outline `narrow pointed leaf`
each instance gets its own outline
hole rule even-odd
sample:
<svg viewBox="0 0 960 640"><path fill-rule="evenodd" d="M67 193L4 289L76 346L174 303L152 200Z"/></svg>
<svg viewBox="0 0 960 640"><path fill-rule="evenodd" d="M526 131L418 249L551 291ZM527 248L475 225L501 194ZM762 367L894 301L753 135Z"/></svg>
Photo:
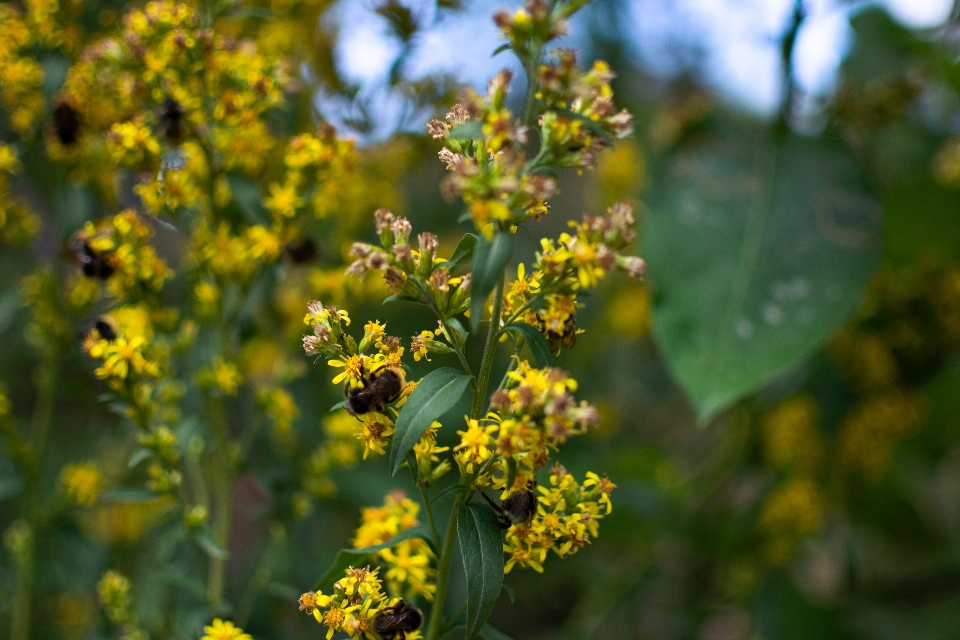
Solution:
<svg viewBox="0 0 960 640"><path fill-rule="evenodd" d="M346 569L351 566L361 566L366 562L370 555L391 547L405 540L417 538L426 540L430 539L429 530L423 526L408 529L380 544L359 549L340 549L334 561L319 579L315 585L314 590L328 589L343 576Z"/></svg>
<svg viewBox="0 0 960 640"><path fill-rule="evenodd" d="M534 366L538 368L550 367L555 365L555 356L550 352L548 343L545 337L537 328L530 324L517 322L506 326L503 330L507 332L512 332L524 338L531 355Z"/></svg>
<svg viewBox="0 0 960 640"><path fill-rule="evenodd" d="M431 500L431 505L446 500L463 492L470 490L469 487L459 484L455 484L445 488L433 498Z"/></svg>
<svg viewBox="0 0 960 640"><path fill-rule="evenodd" d="M446 267L451 274L470 263L472 259L477 241L477 235L467 233L459 242L452 255L448 261L439 265Z"/></svg>
<svg viewBox="0 0 960 640"><path fill-rule="evenodd" d="M511 233L502 232L495 235L491 243L482 238L478 238L474 252L471 267L472 278L470 287L471 293L471 324L474 332L478 330L486 299L496 286L512 256L514 244L514 237Z"/></svg>
<svg viewBox="0 0 960 640"><path fill-rule="evenodd" d="M461 506L457 515L458 536L465 569L467 588L466 627L466 640L472 640L481 631L493 608L502 586L504 564L501 531L496 515L487 505L476 503Z"/></svg>
<svg viewBox="0 0 960 640"><path fill-rule="evenodd" d="M391 474L395 475L408 454L433 422L439 418L457 403L468 386L472 377L449 367L445 367L430 372L421 380L400 411L396 424L389 459Z"/></svg>

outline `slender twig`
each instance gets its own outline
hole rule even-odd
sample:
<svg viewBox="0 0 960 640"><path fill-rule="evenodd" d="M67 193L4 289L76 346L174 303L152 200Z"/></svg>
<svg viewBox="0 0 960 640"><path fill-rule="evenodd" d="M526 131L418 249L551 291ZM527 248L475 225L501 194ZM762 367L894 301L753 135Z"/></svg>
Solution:
<svg viewBox="0 0 960 640"><path fill-rule="evenodd" d="M788 130L788 120L792 111L795 91L795 84L793 76L793 56L797 38L800 28L806 16L803 0L795 0L791 22L784 34L781 43L781 63L783 83L783 97L777 120L777 129L782 132Z"/></svg>
<svg viewBox="0 0 960 640"><path fill-rule="evenodd" d="M212 481L215 498L215 515L212 532L215 543L223 550L228 550L231 518L231 475L230 444L228 438L226 420L221 399L213 399L211 403L213 428L214 450L211 457ZM222 557L211 557L208 578L207 590L208 603L215 606L222 601L224 594L226 567L226 559Z"/></svg>
<svg viewBox="0 0 960 640"><path fill-rule="evenodd" d="M438 530L436 527L434 515L432 510L432 506L428 496L428 489L422 484L418 485L418 486L427 516L434 544L439 544L440 540Z"/></svg>

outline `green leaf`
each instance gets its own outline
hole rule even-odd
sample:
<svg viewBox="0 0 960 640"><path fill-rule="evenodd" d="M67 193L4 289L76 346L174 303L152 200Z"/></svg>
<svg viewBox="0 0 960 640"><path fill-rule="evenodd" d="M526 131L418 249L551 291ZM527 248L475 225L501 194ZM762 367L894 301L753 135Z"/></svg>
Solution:
<svg viewBox="0 0 960 640"><path fill-rule="evenodd" d="M510 50L512 47L511 43L504 43L496 48L491 55L491 57L494 57L505 51Z"/></svg>
<svg viewBox="0 0 960 640"><path fill-rule="evenodd" d="M470 287L471 295L471 323L474 333L478 329L486 299L496 286L512 256L514 243L514 236L507 232L496 233L492 243L483 238L478 238L474 252L471 267L472 278Z"/></svg>
<svg viewBox="0 0 960 640"><path fill-rule="evenodd" d="M347 400L344 400L339 402L332 405L328 411L328 413L331 413L341 409L345 408L347 404Z"/></svg>
<svg viewBox="0 0 960 640"><path fill-rule="evenodd" d="M512 456L508 456L506 459L507 468L506 481L506 487L513 488L516 480L517 468L516 459Z"/></svg>
<svg viewBox="0 0 960 640"><path fill-rule="evenodd" d="M505 326L503 331L517 334L524 339L531 355L534 366L538 368L550 367L555 365L555 356L550 352L548 343L543 334L535 327L527 323L518 322Z"/></svg>
<svg viewBox="0 0 960 640"><path fill-rule="evenodd" d="M424 526L418 526L406 530L381 544L359 549L340 549L333 563L317 581L314 590L320 590L329 589L339 578L343 576L346 569L351 566L359 566L365 563L370 555L391 547L405 540L417 538L426 540L430 539L429 530Z"/></svg>
<svg viewBox="0 0 960 640"><path fill-rule="evenodd" d="M516 599L516 595L514 589L507 584L503 582L502 588L506 593L510 602L514 603Z"/></svg>
<svg viewBox="0 0 960 640"><path fill-rule="evenodd" d="M423 301L417 298L411 296L400 294L396 294L385 298L382 304L385 305L390 302L408 302L416 304L424 305Z"/></svg>
<svg viewBox="0 0 960 640"><path fill-rule="evenodd" d="M451 274L470 263L472 259L477 241L477 235L466 233L457 245L452 255L448 261L437 265L446 267Z"/></svg>
<svg viewBox="0 0 960 640"><path fill-rule="evenodd" d="M204 552L213 558L222 559L226 559L230 557L230 553L215 542L209 532L205 530L199 530L195 536L197 542Z"/></svg>
<svg viewBox="0 0 960 640"><path fill-rule="evenodd" d="M482 138L482 123L478 121L469 121L455 127L448 133L447 137L451 139L467 139Z"/></svg>
<svg viewBox="0 0 960 640"><path fill-rule="evenodd" d="M484 640L512 640L510 637L489 625L484 625L478 636Z"/></svg>
<svg viewBox="0 0 960 640"><path fill-rule="evenodd" d="M419 467L416 458L415 452L411 450L406 457L406 461L408 469L411 475L411 479L414 486L419 487L420 483L419 478Z"/></svg>
<svg viewBox="0 0 960 640"><path fill-rule="evenodd" d="M445 488L433 498L431 500L431 505L449 499L471 489L469 487L459 484L455 484Z"/></svg>
<svg viewBox="0 0 960 640"><path fill-rule="evenodd" d="M158 498L159 495L143 487L119 487L99 494L98 498L100 502L111 502L130 503L147 502Z"/></svg>
<svg viewBox="0 0 960 640"><path fill-rule="evenodd" d="M459 400L473 377L448 367L444 367L430 372L421 380L399 412L395 427L389 459L391 475L395 475L407 455L433 422L454 406Z"/></svg>
<svg viewBox="0 0 960 640"><path fill-rule="evenodd" d="M504 564L501 531L496 515L487 505L475 503L461 505L457 515L458 536L465 569L467 588L466 624L467 630L466 639L471 640L478 634L491 613L501 588L503 578Z"/></svg>
<svg viewBox="0 0 960 640"><path fill-rule="evenodd" d="M144 448L139 448L133 452L128 462L128 468L132 469L136 467L144 461L150 458L154 454L151 450Z"/></svg>
<svg viewBox="0 0 960 640"><path fill-rule="evenodd" d="M654 181L644 232L647 268L659 294L653 309L654 337L671 371L692 401L701 424L746 394L753 392L812 353L855 311L879 258L881 213L853 159L843 148L826 142L789 137L776 141L742 130L709 139L695 147L680 149Z"/></svg>

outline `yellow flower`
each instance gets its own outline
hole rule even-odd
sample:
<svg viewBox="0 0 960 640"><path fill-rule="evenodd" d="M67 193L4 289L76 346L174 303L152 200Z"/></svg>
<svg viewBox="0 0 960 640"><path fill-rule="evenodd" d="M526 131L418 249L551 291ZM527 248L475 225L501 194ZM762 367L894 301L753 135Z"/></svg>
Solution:
<svg viewBox="0 0 960 640"><path fill-rule="evenodd" d="M283 217L291 218L296 214L296 210L303 204L302 200L297 194L295 183L289 182L282 186L274 182L269 186L270 194L264 201L264 206L268 209Z"/></svg>
<svg viewBox="0 0 960 640"><path fill-rule="evenodd" d="M215 618L210 626L205 626L204 631L206 635L202 636L200 640L252 640L252 636L243 632L243 630L234 626L232 622L224 622L219 618Z"/></svg>
<svg viewBox="0 0 960 640"><path fill-rule="evenodd" d="M93 461L65 466L60 473L60 482L63 487L69 501L73 504L80 506L90 506L94 504L99 493L102 480L101 474L96 464Z"/></svg>
<svg viewBox="0 0 960 640"><path fill-rule="evenodd" d="M346 380L348 386L360 389L363 385L363 377L365 356L353 355L338 359L332 359L327 362L328 366L339 368L344 368L343 372L334 377L333 384L338 384Z"/></svg>

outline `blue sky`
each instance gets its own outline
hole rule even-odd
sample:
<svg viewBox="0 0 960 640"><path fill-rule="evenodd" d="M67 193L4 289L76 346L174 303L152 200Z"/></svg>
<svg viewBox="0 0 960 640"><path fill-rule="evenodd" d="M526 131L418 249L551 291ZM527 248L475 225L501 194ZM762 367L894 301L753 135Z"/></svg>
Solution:
<svg viewBox="0 0 960 640"><path fill-rule="evenodd" d="M676 40L696 41L702 50L704 77L729 100L762 114L775 110L780 94L778 39L790 17L794 0L631 0L628 11L634 37L631 48L654 73L670 73L670 50ZM424 31L410 69L414 74L438 71L452 72L462 81L481 87L492 73L509 62L506 54L491 60L490 52L501 43L489 16L495 8L518 6L518 0L466 0L467 12L448 18ZM849 11L867 4L827 0L806 0L808 15L799 34L795 54L797 82L805 95L827 93L834 82L838 65L853 39L847 21ZM364 85L375 86L381 83L398 48L388 36L382 21L371 12L376 0L340 0L334 18L344 25L338 50L338 64L347 77ZM876 0L905 24L922 29L943 24L953 0ZM433 18L433 0L408 0L404 3L429 20ZM568 38L568 46L576 46L580 26L576 22Z"/></svg>

